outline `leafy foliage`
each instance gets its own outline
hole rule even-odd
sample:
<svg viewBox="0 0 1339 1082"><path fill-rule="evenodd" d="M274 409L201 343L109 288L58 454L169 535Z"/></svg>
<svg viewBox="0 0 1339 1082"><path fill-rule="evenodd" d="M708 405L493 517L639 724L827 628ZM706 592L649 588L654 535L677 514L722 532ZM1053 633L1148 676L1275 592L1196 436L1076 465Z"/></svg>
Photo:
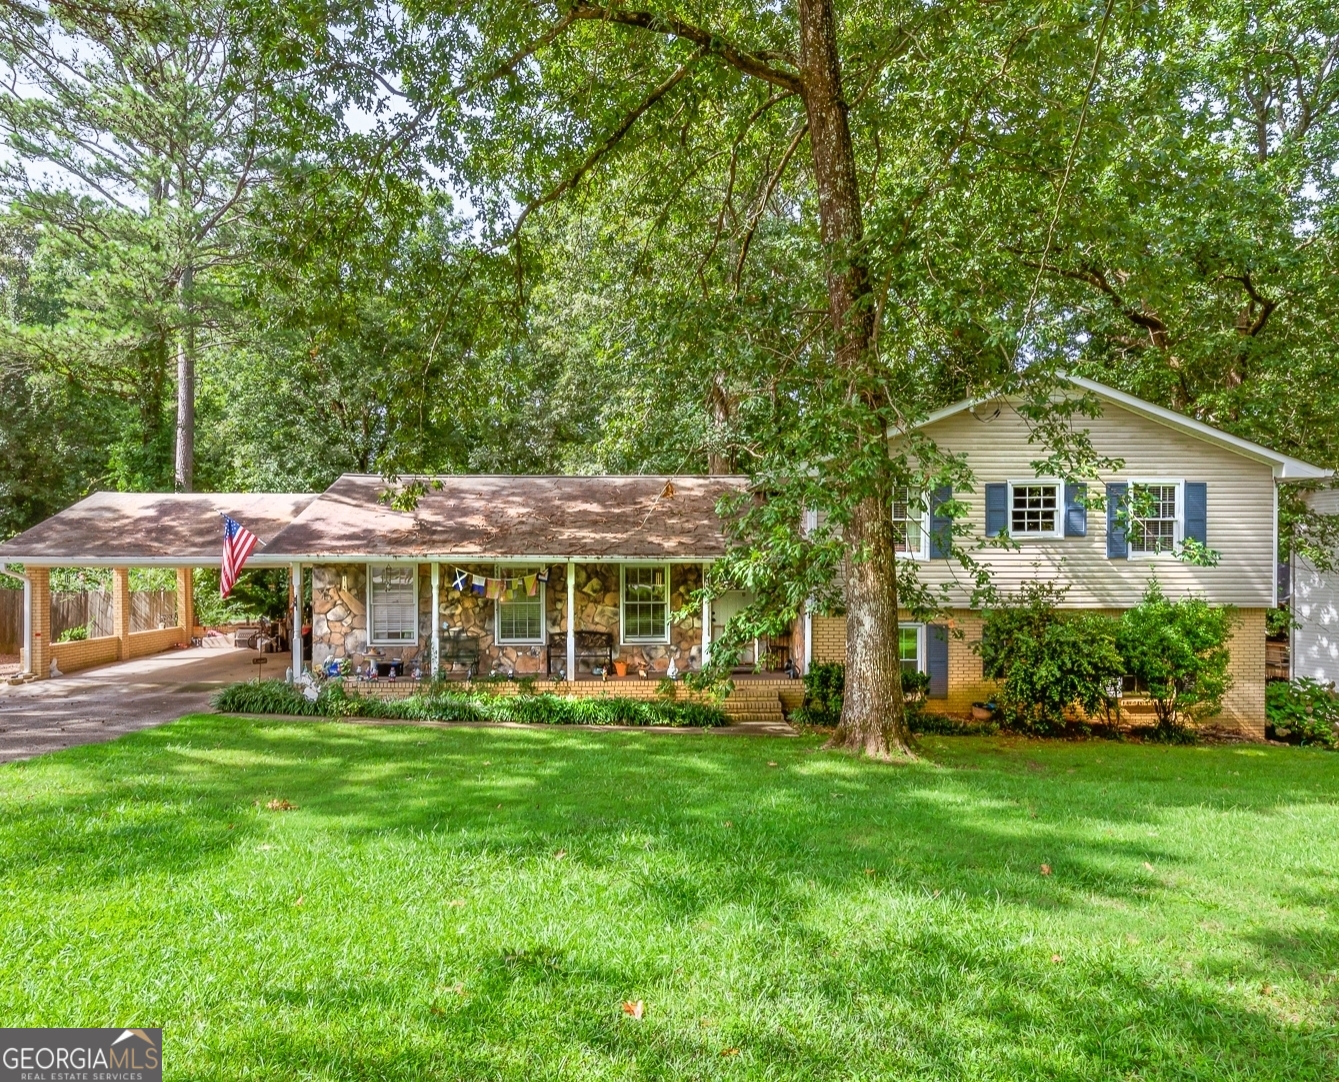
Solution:
<svg viewBox="0 0 1339 1082"><path fill-rule="evenodd" d="M515 722L557 725L669 726L710 728L726 725L729 719L719 707L709 704L660 698L644 700L620 697L570 698L549 694L501 695L475 689L461 690L438 686L404 698L386 699L351 691L338 682L326 685L313 703L296 688L278 680L235 684L221 691L215 699L215 707L222 712L289 714L307 716L356 717L407 720Z"/></svg>
<svg viewBox="0 0 1339 1082"><path fill-rule="evenodd" d="M1291 682L1271 681L1266 687L1266 710L1269 723L1274 726L1277 738L1291 740L1304 745L1314 745L1331 749L1339 748L1339 698L1331 687L1305 677Z"/></svg>
<svg viewBox="0 0 1339 1082"><path fill-rule="evenodd" d="M1117 645L1117 621L1100 614L1084 612L1068 613L1056 608L1065 592L1048 583L1031 582L1020 593L986 614L979 649L986 678L1000 681L999 701L1006 722L1028 731L1046 733L1063 729L1066 712L1079 709L1089 716L1108 715L1116 705L1116 691L1125 666Z"/></svg>
<svg viewBox="0 0 1339 1082"><path fill-rule="evenodd" d="M1165 597L1156 581L1150 583L1140 604L1122 614L1117 642L1127 675L1135 677L1154 703L1158 730L1168 735L1184 728L1188 722L1204 720L1220 711L1223 697L1232 684L1228 669L1230 654L1227 645L1235 615L1229 608L1211 606L1202 599L1189 597L1172 601Z"/></svg>

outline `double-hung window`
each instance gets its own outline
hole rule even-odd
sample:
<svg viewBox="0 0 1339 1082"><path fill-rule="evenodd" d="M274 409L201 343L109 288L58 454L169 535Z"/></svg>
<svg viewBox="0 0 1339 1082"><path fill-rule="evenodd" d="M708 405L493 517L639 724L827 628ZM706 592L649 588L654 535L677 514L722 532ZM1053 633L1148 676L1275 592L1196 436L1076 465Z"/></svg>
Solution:
<svg viewBox="0 0 1339 1082"><path fill-rule="evenodd" d="M1058 482L1039 480L1011 483L1009 490L1009 534L1015 538L1053 538L1062 536L1064 515L1061 486Z"/></svg>
<svg viewBox="0 0 1339 1082"><path fill-rule="evenodd" d="M622 571L621 606L622 642L630 644L644 643L653 644L669 642L669 590L670 568L665 564L645 565L624 565Z"/></svg>
<svg viewBox="0 0 1339 1082"><path fill-rule="evenodd" d="M1181 484L1173 481L1131 482L1129 500L1129 549L1132 554L1155 555L1174 552L1182 537L1181 508Z"/></svg>
<svg viewBox="0 0 1339 1082"><path fill-rule="evenodd" d="M893 501L892 514L894 530L895 551L899 555L920 559L925 559L928 543L928 534L925 523L926 508L923 498L908 489L899 489Z"/></svg>
<svg viewBox="0 0 1339 1082"><path fill-rule="evenodd" d="M368 567L368 601L370 645L414 644L418 642L417 565L374 565Z"/></svg>
<svg viewBox="0 0 1339 1082"><path fill-rule="evenodd" d="M528 592L526 579L531 576L537 576L542 569L538 566L518 565L498 565L496 575L507 583L495 606L496 620L495 638L500 645L538 645L545 643L545 584L536 581L536 591L533 596Z"/></svg>
<svg viewBox="0 0 1339 1082"><path fill-rule="evenodd" d="M901 668L904 673L912 673L925 671L923 642L924 636L924 624L900 624L899 629L899 657Z"/></svg>

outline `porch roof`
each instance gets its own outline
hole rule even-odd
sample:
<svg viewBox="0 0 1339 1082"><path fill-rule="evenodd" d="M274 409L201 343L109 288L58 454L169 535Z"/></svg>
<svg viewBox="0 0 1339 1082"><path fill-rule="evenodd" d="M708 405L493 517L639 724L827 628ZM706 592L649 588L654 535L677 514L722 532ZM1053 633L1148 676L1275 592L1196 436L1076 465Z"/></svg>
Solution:
<svg viewBox="0 0 1339 1082"><path fill-rule="evenodd" d="M697 475L578 476L464 475L416 478L429 486L413 511L396 511L382 501L388 483L377 475L344 475L314 501L265 548L265 558L310 562L381 557L480 559L539 558L710 559L723 555L727 546L722 523L714 510L719 497L746 489L749 480L743 476Z"/></svg>
<svg viewBox="0 0 1339 1082"><path fill-rule="evenodd" d="M221 512L227 513L254 532L262 543L271 541L314 500L314 494L119 493L98 492L0 545L0 561L36 566L210 566L219 564L222 541Z"/></svg>

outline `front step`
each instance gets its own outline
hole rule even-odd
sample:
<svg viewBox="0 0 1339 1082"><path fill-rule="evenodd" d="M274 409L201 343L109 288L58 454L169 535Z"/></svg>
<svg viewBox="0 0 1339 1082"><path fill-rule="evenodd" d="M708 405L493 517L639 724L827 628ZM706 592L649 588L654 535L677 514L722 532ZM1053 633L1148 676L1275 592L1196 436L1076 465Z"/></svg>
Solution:
<svg viewBox="0 0 1339 1082"><path fill-rule="evenodd" d="M724 701L723 708L733 723L748 722L783 723L785 719L780 698L775 690L759 689L751 694L741 695L739 687Z"/></svg>

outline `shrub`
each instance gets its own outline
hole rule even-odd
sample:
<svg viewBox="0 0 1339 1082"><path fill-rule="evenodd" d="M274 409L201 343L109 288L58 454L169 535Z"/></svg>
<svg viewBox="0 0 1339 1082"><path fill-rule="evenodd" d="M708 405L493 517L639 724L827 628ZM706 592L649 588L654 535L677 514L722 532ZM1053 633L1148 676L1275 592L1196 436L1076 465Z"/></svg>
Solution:
<svg viewBox="0 0 1339 1082"><path fill-rule="evenodd" d="M55 641L58 643L84 641L89 638L88 625L80 625L78 626L69 628L62 632Z"/></svg>
<svg viewBox="0 0 1339 1082"><path fill-rule="evenodd" d="M1056 606L1064 592L1047 583L1032 583L985 616L979 649L985 677L1000 682L999 702L1004 723L1033 733L1051 733L1064 728L1066 712L1077 707L1089 716L1109 714L1116 705L1115 690L1125 669L1117 646L1117 621L1100 614L1087 612L1063 613Z"/></svg>
<svg viewBox="0 0 1339 1082"><path fill-rule="evenodd" d="M214 698L214 705L220 712L317 716L324 713L320 701L311 702L296 688L280 680L267 680L234 684L220 691Z"/></svg>
<svg viewBox="0 0 1339 1082"><path fill-rule="evenodd" d="M1332 749L1339 748L1339 699L1330 686L1321 684L1310 678L1302 678L1292 682L1274 681L1267 684L1266 695L1267 720L1274 726L1278 739L1289 739L1305 745L1316 745Z"/></svg>
<svg viewBox="0 0 1339 1082"><path fill-rule="evenodd" d="M388 699L351 692L338 682L325 686L315 702L308 701L300 691L278 680L232 685L215 697L215 707L222 712L293 714L305 716L352 717L405 720L522 722L561 725L565 724L695 727L718 727L728 724L728 716L718 706L693 702L620 698L577 699L547 694L501 695L475 690L444 690L441 685L430 685L426 692L399 699Z"/></svg>
<svg viewBox="0 0 1339 1082"><path fill-rule="evenodd" d="M1120 621L1118 643L1127 675L1135 677L1154 703L1158 731L1166 735L1220 712L1224 694L1232 684L1227 669L1231 657L1226 645L1234 617L1231 609L1212 606L1199 598L1167 599L1156 582L1151 582L1139 606L1126 611Z"/></svg>
<svg viewBox="0 0 1339 1082"><path fill-rule="evenodd" d="M835 726L839 723L844 697L844 665L837 662L815 662L810 666L810 670L802 679L805 690L802 706L793 719L803 724L819 726Z"/></svg>

